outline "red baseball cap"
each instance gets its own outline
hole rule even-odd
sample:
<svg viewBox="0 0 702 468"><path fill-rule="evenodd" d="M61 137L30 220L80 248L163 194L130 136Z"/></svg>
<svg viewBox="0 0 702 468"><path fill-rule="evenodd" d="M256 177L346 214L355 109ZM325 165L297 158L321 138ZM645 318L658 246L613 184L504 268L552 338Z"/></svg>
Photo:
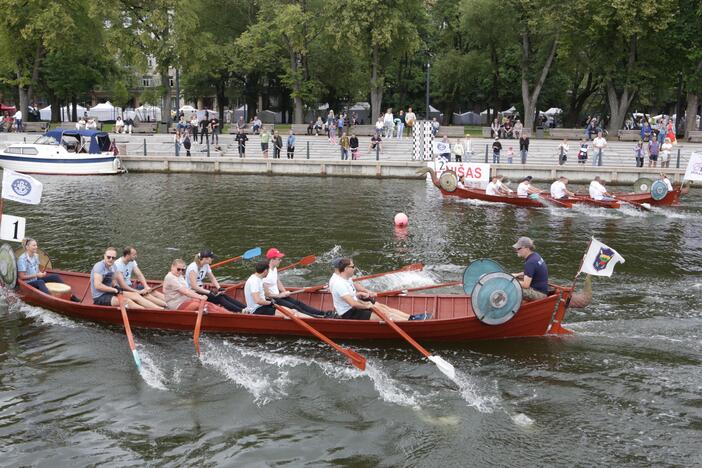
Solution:
<svg viewBox="0 0 702 468"><path fill-rule="evenodd" d="M269 259L278 258L282 258L286 255L280 251L276 248L270 248L266 253L266 258Z"/></svg>

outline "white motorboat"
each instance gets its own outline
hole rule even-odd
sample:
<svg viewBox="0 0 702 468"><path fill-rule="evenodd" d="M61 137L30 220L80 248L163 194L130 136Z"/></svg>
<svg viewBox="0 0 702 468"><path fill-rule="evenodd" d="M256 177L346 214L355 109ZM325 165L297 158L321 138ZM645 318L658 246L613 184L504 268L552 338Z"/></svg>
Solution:
<svg viewBox="0 0 702 468"><path fill-rule="evenodd" d="M53 129L41 136L33 143L14 143L0 151L0 167L24 173L74 175L87 175L118 174L126 171L120 160L116 155L117 151L106 132L90 130Z"/></svg>

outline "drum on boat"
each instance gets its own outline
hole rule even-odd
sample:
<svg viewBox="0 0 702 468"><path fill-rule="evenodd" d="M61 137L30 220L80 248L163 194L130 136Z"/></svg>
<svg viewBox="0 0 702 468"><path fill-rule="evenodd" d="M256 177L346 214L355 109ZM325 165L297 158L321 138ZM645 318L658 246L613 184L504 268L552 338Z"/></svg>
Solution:
<svg viewBox="0 0 702 468"><path fill-rule="evenodd" d="M66 300L70 300L72 295L72 291L71 286L63 283L47 282L45 284L51 295L57 298Z"/></svg>

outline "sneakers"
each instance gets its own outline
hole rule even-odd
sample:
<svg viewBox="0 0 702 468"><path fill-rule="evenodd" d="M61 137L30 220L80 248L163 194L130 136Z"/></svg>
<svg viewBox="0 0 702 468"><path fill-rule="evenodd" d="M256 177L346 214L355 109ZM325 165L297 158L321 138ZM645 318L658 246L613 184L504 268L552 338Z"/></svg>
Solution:
<svg viewBox="0 0 702 468"><path fill-rule="evenodd" d="M82 301L79 298L74 295L72 295L70 299L73 303L74 302L80 303Z"/></svg>
<svg viewBox="0 0 702 468"><path fill-rule="evenodd" d="M433 314L426 312L424 313L411 315L408 320L427 320L431 318Z"/></svg>
<svg viewBox="0 0 702 468"><path fill-rule="evenodd" d="M336 318L337 316L336 312L332 310L333 311L325 311L323 317L324 318Z"/></svg>

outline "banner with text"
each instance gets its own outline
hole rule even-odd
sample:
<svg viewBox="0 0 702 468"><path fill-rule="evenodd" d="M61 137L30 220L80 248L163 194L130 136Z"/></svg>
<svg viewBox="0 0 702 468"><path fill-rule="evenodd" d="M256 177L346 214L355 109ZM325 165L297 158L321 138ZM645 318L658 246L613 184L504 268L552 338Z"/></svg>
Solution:
<svg viewBox="0 0 702 468"><path fill-rule="evenodd" d="M26 204L40 204L43 187L42 183L30 176L19 173L5 168L3 172L2 191L2 198Z"/></svg>
<svg viewBox="0 0 702 468"><path fill-rule="evenodd" d="M684 176L683 180L692 181L702 181L702 153L692 153Z"/></svg>
<svg viewBox="0 0 702 468"><path fill-rule="evenodd" d="M439 178L444 171L450 170L456 173L459 178L463 175L465 187L484 188L488 183L490 179L490 165L482 163L453 162L449 162L442 160L436 160L427 163L428 167L432 168Z"/></svg>

